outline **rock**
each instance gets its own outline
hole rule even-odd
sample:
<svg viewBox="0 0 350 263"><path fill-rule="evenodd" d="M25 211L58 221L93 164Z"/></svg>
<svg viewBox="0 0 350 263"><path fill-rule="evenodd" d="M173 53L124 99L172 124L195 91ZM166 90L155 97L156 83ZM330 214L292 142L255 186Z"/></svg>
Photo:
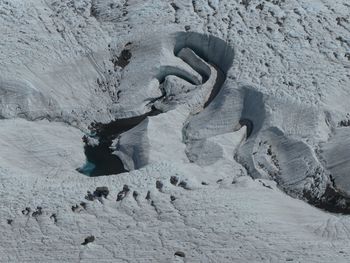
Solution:
<svg viewBox="0 0 350 263"><path fill-rule="evenodd" d="M32 213L33 218L34 217L38 217L36 216L42 215L42 207L38 206L35 212Z"/></svg>
<svg viewBox="0 0 350 263"><path fill-rule="evenodd" d="M178 177L174 176L171 176L170 181L171 184L176 186L179 180Z"/></svg>
<svg viewBox="0 0 350 263"><path fill-rule="evenodd" d="M191 190L190 189L188 186L187 182L183 181L180 181L179 185L178 183L178 186L183 188L187 190Z"/></svg>
<svg viewBox="0 0 350 263"><path fill-rule="evenodd" d="M115 66L120 66L118 67L124 68L128 65L130 60L132 56L132 54L130 50L129 49L126 49L122 50L122 51L119 56L115 62Z"/></svg>
<svg viewBox="0 0 350 263"><path fill-rule="evenodd" d="M51 219L55 222L53 223L57 223L57 216L54 212L50 217L50 219Z"/></svg>
<svg viewBox="0 0 350 263"><path fill-rule="evenodd" d="M181 251L176 251L174 255L179 257L183 257L184 258L185 257L185 253Z"/></svg>
<svg viewBox="0 0 350 263"><path fill-rule="evenodd" d="M85 245L84 246L95 241L95 237L92 235L87 237L83 240L85 241L81 243L81 245Z"/></svg>
<svg viewBox="0 0 350 263"><path fill-rule="evenodd" d="M31 211L30 207L26 207L23 211L22 209L22 214L24 215L28 215Z"/></svg>
<svg viewBox="0 0 350 263"><path fill-rule="evenodd" d="M137 200L137 199L139 195L140 194L136 191L133 191L133 197L135 200L136 202Z"/></svg>
<svg viewBox="0 0 350 263"><path fill-rule="evenodd" d="M146 197L145 198L146 200L150 200L151 198L151 193L152 192L148 191Z"/></svg>
<svg viewBox="0 0 350 263"><path fill-rule="evenodd" d="M81 202L80 205L82 208L86 210L87 206L88 205L84 202Z"/></svg>
<svg viewBox="0 0 350 263"><path fill-rule="evenodd" d="M156 183L156 188L160 191L162 191L163 185L163 183L161 181L157 180Z"/></svg>
<svg viewBox="0 0 350 263"><path fill-rule="evenodd" d="M85 199L89 201L93 201L97 199L101 202L102 202L102 199L100 198L107 198L108 194L109 196L109 191L108 187L104 186L100 187L97 187L93 193L92 193L89 191L87 191L87 196L86 194Z"/></svg>
<svg viewBox="0 0 350 263"><path fill-rule="evenodd" d="M79 208L80 207L76 204L77 205L73 205L71 208L72 211L74 212L78 210Z"/></svg>
<svg viewBox="0 0 350 263"><path fill-rule="evenodd" d="M117 196L117 200L115 201L119 202L117 201L122 201L126 196L130 190L128 185L124 185L123 188L123 190L119 192Z"/></svg>
<svg viewBox="0 0 350 263"><path fill-rule="evenodd" d="M123 188L124 193L125 192L129 192L130 190L129 186L128 185L124 185Z"/></svg>
<svg viewBox="0 0 350 263"><path fill-rule="evenodd" d="M102 197L107 198L108 194L109 196L109 191L108 187L104 186L102 187L97 187L95 191L94 192L94 196L98 197Z"/></svg>
<svg viewBox="0 0 350 263"><path fill-rule="evenodd" d="M85 197L86 200L90 201L94 201L95 199L95 195L89 191L87 191L87 195Z"/></svg>

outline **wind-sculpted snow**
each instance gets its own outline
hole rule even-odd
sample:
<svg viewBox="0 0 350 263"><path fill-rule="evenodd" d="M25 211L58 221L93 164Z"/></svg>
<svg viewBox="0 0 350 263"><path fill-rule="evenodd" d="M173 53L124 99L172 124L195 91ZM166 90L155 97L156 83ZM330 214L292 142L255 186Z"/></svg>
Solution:
<svg viewBox="0 0 350 263"><path fill-rule="evenodd" d="M54 100L48 100L47 97L38 90L31 83L27 81L3 80L0 79L0 118L15 118L20 117L34 120L43 116L48 111L56 106Z"/></svg>

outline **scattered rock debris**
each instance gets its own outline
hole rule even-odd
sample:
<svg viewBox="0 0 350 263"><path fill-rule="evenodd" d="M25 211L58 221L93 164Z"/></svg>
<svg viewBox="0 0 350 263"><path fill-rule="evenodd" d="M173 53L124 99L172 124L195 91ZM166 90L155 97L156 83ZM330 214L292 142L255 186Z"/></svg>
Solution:
<svg viewBox="0 0 350 263"><path fill-rule="evenodd" d="M148 191L146 197L145 198L146 200L150 200L151 198L151 193L152 192Z"/></svg>
<svg viewBox="0 0 350 263"><path fill-rule="evenodd" d="M117 196L117 200L115 201L120 201L124 199L130 190L130 189L128 185L124 185L123 188L123 190L119 192Z"/></svg>
<svg viewBox="0 0 350 263"><path fill-rule="evenodd" d="M26 207L23 211L22 209L22 214L25 215L29 215L30 211L31 213L31 208L30 207Z"/></svg>
<svg viewBox="0 0 350 263"><path fill-rule="evenodd" d="M84 202L81 202L80 205L85 211L87 207L87 204Z"/></svg>
<svg viewBox="0 0 350 263"><path fill-rule="evenodd" d="M175 3L171 3L171 5L175 11L179 10L180 9Z"/></svg>
<svg viewBox="0 0 350 263"><path fill-rule="evenodd" d="M150 205L154 208L155 212L159 215L161 214L161 212L153 200L152 199Z"/></svg>
<svg viewBox="0 0 350 263"><path fill-rule="evenodd" d="M90 12L90 16L93 17L97 18L99 13L97 8L95 4L91 4Z"/></svg>
<svg viewBox="0 0 350 263"><path fill-rule="evenodd" d="M51 219L55 222L53 223L57 223L57 216L54 212L50 217L50 219Z"/></svg>
<svg viewBox="0 0 350 263"><path fill-rule="evenodd" d="M137 200L138 195L139 195L137 191L133 191L133 197L135 200L136 202Z"/></svg>
<svg viewBox="0 0 350 263"><path fill-rule="evenodd" d="M90 201L94 201L95 200L95 196L89 191L87 191L87 195L85 197L86 200Z"/></svg>
<svg viewBox="0 0 350 263"><path fill-rule="evenodd" d="M81 201L80 206L77 204L72 206L71 208L73 212L78 212L82 210L82 209L86 210L87 206L88 205L84 202L82 202Z"/></svg>
<svg viewBox="0 0 350 263"><path fill-rule="evenodd" d="M251 0L243 0L239 3L243 5L245 5L243 6L247 9L249 5Z"/></svg>
<svg viewBox="0 0 350 263"><path fill-rule="evenodd" d="M264 3L261 3L257 5L256 8L257 9L262 11L264 8Z"/></svg>
<svg viewBox="0 0 350 263"><path fill-rule="evenodd" d="M97 197L102 197L107 198L108 194L109 196L109 191L108 187L104 186L100 187L97 187L95 191L94 190L94 195Z"/></svg>
<svg viewBox="0 0 350 263"><path fill-rule="evenodd" d="M187 182L182 180L179 183L179 178L175 176L171 176L170 181L171 184L175 186L181 187L187 190L191 190L190 189L187 184Z"/></svg>
<svg viewBox="0 0 350 263"><path fill-rule="evenodd" d="M170 181L171 184L176 186L179 180L178 177L174 176L171 176Z"/></svg>
<svg viewBox="0 0 350 263"><path fill-rule="evenodd" d="M163 187L163 183L161 181L157 180L156 183L156 188L160 191L162 192Z"/></svg>
<svg viewBox="0 0 350 263"><path fill-rule="evenodd" d="M191 190L190 189L187 184L188 183L184 181L180 181L180 184L179 182L178 186L183 188L187 190Z"/></svg>
<svg viewBox="0 0 350 263"><path fill-rule="evenodd" d="M89 236L85 238L83 243L81 243L81 245L85 245L84 246L95 241L95 237L92 235L90 236Z"/></svg>
<svg viewBox="0 0 350 263"><path fill-rule="evenodd" d="M340 121L339 126L342 127L349 127L350 125L350 119L346 119L348 120L344 120Z"/></svg>
<svg viewBox="0 0 350 263"><path fill-rule="evenodd" d="M259 180L260 183L265 187L270 189L274 189L269 185L266 185L263 181Z"/></svg>
<svg viewBox="0 0 350 263"><path fill-rule="evenodd" d="M121 53L120 54L117 58L112 60L112 63L113 61L115 67L118 66L122 68L125 68L129 63L132 56L132 54L130 50L132 42L128 42L125 46Z"/></svg>
<svg viewBox="0 0 350 263"><path fill-rule="evenodd" d="M267 150L267 154L270 156L272 156L272 148L270 145L269 148Z"/></svg>
<svg viewBox="0 0 350 263"><path fill-rule="evenodd" d="M73 205L71 208L74 213L78 208L79 210L79 206L76 204L77 205Z"/></svg>
<svg viewBox="0 0 350 263"><path fill-rule="evenodd" d="M107 198L108 194L109 196L109 191L108 187L104 186L100 187L97 187L93 193L92 193L89 191L87 191L87 195L85 197L86 200L91 201L95 201L93 200L98 199L100 200L103 196L103 198Z"/></svg>
<svg viewBox="0 0 350 263"><path fill-rule="evenodd" d="M180 257L185 257L185 253L181 251L176 251L174 255Z"/></svg>
<svg viewBox="0 0 350 263"><path fill-rule="evenodd" d="M36 216L42 215L42 207L38 206L35 212L32 213L33 218L34 217L38 217Z"/></svg>

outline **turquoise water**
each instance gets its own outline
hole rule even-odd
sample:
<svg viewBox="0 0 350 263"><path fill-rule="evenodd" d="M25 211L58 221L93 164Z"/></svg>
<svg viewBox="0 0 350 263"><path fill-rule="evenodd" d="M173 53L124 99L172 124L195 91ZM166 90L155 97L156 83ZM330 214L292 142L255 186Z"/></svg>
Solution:
<svg viewBox="0 0 350 263"><path fill-rule="evenodd" d="M78 172L79 170L79 172L88 176L91 176L96 167L97 166L93 163L88 161L86 161L85 165L82 167L77 169Z"/></svg>

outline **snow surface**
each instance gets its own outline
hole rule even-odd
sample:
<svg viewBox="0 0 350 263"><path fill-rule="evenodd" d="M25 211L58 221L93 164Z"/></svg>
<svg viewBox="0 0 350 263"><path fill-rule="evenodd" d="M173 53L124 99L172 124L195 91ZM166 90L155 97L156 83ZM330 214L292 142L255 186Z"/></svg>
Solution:
<svg viewBox="0 0 350 263"><path fill-rule="evenodd" d="M150 1L128 0L0 0L0 178L0 262L350 262L350 176L349 171L350 129L350 5L347 0L274 0L268 1L208 0ZM110 146L129 172L106 176L90 177L77 171L86 163L83 138L93 147L99 142L89 127L94 122L107 124L116 119L144 116L149 115L137 125L112 138ZM108 196L99 195L96 187L108 186Z"/></svg>

